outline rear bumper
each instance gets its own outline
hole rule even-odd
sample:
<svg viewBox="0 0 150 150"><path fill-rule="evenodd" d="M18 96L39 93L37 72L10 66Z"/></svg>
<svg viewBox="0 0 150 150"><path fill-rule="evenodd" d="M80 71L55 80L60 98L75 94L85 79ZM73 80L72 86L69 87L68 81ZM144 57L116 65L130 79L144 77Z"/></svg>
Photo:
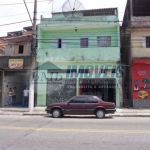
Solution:
<svg viewBox="0 0 150 150"><path fill-rule="evenodd" d="M106 113L108 114L112 114L116 112L116 109L106 109Z"/></svg>
<svg viewBox="0 0 150 150"><path fill-rule="evenodd" d="M51 113L51 109L47 109L46 107L45 111L48 113Z"/></svg>

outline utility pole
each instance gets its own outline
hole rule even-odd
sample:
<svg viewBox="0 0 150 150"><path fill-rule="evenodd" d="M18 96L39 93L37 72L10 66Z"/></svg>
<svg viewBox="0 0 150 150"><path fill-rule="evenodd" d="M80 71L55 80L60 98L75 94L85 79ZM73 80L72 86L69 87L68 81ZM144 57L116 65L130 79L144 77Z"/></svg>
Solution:
<svg viewBox="0 0 150 150"><path fill-rule="evenodd" d="M33 19L32 34L31 49L31 59L32 61L30 73L30 79L29 94L29 111L33 111L34 105L34 73L36 58L36 49L37 33L36 28L37 12L37 0L34 0L34 14Z"/></svg>

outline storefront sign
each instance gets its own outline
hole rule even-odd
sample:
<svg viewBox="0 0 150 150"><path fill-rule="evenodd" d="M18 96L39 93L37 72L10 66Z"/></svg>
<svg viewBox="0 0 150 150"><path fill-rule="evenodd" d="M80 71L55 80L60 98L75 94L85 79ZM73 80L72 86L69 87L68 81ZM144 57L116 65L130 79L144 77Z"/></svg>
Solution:
<svg viewBox="0 0 150 150"><path fill-rule="evenodd" d="M8 64L8 68L11 69L23 69L23 67L24 59L9 59Z"/></svg>
<svg viewBox="0 0 150 150"><path fill-rule="evenodd" d="M132 73L132 83L133 95L133 99L143 99L143 100L145 99L150 100L150 65L146 64L133 64Z"/></svg>

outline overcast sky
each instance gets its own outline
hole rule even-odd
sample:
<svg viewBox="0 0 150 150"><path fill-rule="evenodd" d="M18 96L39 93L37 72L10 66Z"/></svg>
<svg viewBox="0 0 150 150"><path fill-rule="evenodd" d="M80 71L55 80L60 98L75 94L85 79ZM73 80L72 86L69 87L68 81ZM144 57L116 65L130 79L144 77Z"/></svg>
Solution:
<svg viewBox="0 0 150 150"><path fill-rule="evenodd" d="M21 30L24 28L22 27L31 26L31 22L26 20L29 20L29 17L27 13L26 8L24 4L23 0L1 0L0 3L0 36L4 36L9 32ZM103 8L118 7L119 15L119 20L122 21L126 4L127 0L80 0L84 6L85 9L92 9ZM38 2L38 19L40 19L40 15L42 15L46 18L51 17L52 7L52 3L49 3L50 0L37 0ZM53 12L60 12L62 11L62 7L64 3L67 0L54 0ZM34 3L27 3L29 2L34 2L34 0L25 0L26 2L32 18L33 18L33 15ZM20 22L23 21L28 21L26 22L8 25L4 25L7 24L19 22ZM15 5L2 5L4 4L13 4ZM23 3L21 4L15 4L16 3Z"/></svg>

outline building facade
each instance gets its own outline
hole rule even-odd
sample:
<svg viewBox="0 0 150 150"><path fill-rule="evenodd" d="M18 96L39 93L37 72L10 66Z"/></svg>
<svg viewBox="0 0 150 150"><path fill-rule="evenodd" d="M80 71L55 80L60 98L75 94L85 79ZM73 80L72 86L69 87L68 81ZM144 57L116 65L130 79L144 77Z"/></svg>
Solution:
<svg viewBox="0 0 150 150"><path fill-rule="evenodd" d="M122 34L122 44L121 49L122 57L122 62L126 67L126 72L124 78L123 91L125 92L123 93L124 105L127 106L137 108L150 108L150 70L149 72L150 64L150 13L149 9L150 9L149 1L147 0L139 1L141 0L128 0L127 3L121 32Z"/></svg>
<svg viewBox="0 0 150 150"><path fill-rule="evenodd" d="M13 107L22 107L23 95L23 91L28 85L29 87L29 80L31 61L30 52L31 54L31 42L32 30L29 28L24 28L24 30L20 31L12 32L8 32L6 37L2 37L5 42L5 55L0 57L1 81L1 97L0 101L1 107L7 107L7 102L8 96L7 94L10 88L16 88L16 99L14 103L13 101Z"/></svg>
<svg viewBox="0 0 150 150"><path fill-rule="evenodd" d="M117 107L120 107L122 103L121 98L121 86L120 81L121 77L120 72L122 72L122 68L119 68L120 62L120 30L118 20L118 12L117 8L109 8L107 9L102 9L90 10L78 11L74 12L73 17L67 17L72 12L65 12L69 14L68 15L61 13L53 13L51 18L41 18L41 22L38 26L38 48L37 52L38 72L37 78L35 79L37 84L37 106L46 106L46 104L51 103L65 101L69 100L72 96L79 95L96 95L105 101L111 102L115 103Z"/></svg>

